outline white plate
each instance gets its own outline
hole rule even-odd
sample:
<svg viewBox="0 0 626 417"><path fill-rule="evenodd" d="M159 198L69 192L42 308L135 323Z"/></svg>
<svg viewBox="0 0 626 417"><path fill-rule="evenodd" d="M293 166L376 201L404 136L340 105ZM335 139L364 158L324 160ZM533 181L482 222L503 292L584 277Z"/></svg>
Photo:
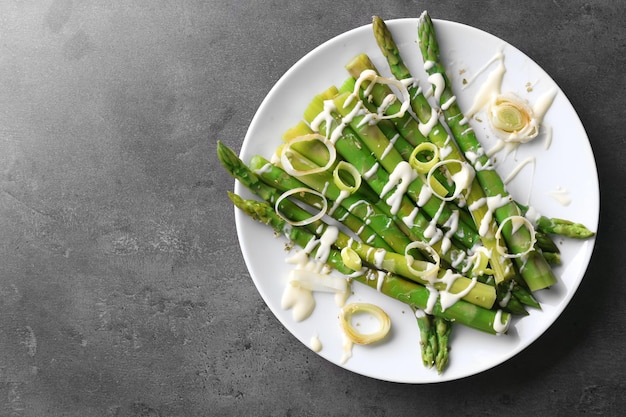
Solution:
<svg viewBox="0 0 626 417"><path fill-rule="evenodd" d="M236 209L236 223L243 256L253 280L265 302L284 326L308 348L312 337L318 336L324 348L319 353L322 357L351 371L382 380L407 383L433 383L466 377L489 369L516 355L546 331L569 303L585 273L594 245L594 239L583 241L563 241L561 245L563 266L555 269L560 284L538 294L544 308L514 322L508 335L497 337L458 326L453 331L449 366L443 375L424 368L421 363L418 342L418 331L414 317L405 305L357 283L353 284L354 295L349 300L374 302L388 312L392 320L392 334L384 343L374 346L354 346L353 357L341 366L342 340L337 318L338 308L331 295L316 294L317 305L311 317L301 322L294 322L290 311L282 310L280 302L288 270L283 238L275 238L271 228L254 222ZM504 177L529 154L536 157L535 175L528 165L509 186L510 192L521 202L527 201L531 187L530 202L540 213L584 223L593 230L598 226L599 195L595 162L585 131L569 101L548 75L532 60L517 49L494 36L477 29L453 22L434 20L444 61L457 89L458 99L462 109L468 109L481 80L491 71L479 72L499 50L504 52L506 69L502 91L514 91L531 101L554 86L559 91L543 122L553 130L552 145L547 149L542 138L524 145L497 166ZM268 157L281 142L282 133L297 123L312 97L332 85L339 85L349 76L343 66L356 54L367 53L382 73L389 73L368 25L347 32L314 49L291 68L277 83L264 100L250 126L241 150L241 157L246 163L255 153ZM427 87L420 53L416 41L417 19L400 19L387 22L410 69L423 80L422 87ZM548 194L559 189L567 191L572 204L564 206ZM477 134L488 149L490 136L481 123L474 123ZM479 73L478 78L465 90L460 89L460 73L467 78ZM237 182L235 192L246 197L253 196ZM533 84L532 92L526 92L527 83Z"/></svg>

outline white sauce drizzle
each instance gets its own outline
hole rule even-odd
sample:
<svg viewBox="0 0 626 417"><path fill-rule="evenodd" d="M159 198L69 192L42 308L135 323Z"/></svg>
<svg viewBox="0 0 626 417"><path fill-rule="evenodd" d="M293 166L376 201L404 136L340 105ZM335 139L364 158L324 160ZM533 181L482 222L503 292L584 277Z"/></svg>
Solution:
<svg viewBox="0 0 626 417"><path fill-rule="evenodd" d="M450 292L450 289L456 279L460 277L461 275L453 273L451 270L446 270L445 276L440 280L446 284L446 290L440 292L440 303L443 312L448 308L453 305L462 298L469 294L472 289L473 289L477 282L477 277L472 278L471 283L462 291L458 293L454 293Z"/></svg>
<svg viewBox="0 0 626 417"><path fill-rule="evenodd" d="M350 194L351 193L347 190L341 190L339 195L331 207L328 211L328 215L332 216L332 215L335 211L341 204L345 198L347 198Z"/></svg>
<svg viewBox="0 0 626 417"><path fill-rule="evenodd" d="M433 194L432 188L428 185L427 186L423 186L421 189L418 197L417 206L422 207L428 202Z"/></svg>
<svg viewBox="0 0 626 417"><path fill-rule="evenodd" d="M395 186L396 188L386 200L387 204L391 207L390 213L396 215L401 205L402 199L406 192L411 182L418 176L409 163L405 161L400 161L396 166L390 175L389 180L380 193L380 197L382 198L390 192Z"/></svg>
<svg viewBox="0 0 626 417"><path fill-rule="evenodd" d="M426 137L430 134L435 125L437 124L439 115L438 111L435 107L431 107L431 115L429 119L426 123L422 123L421 120L418 124L418 128L422 135Z"/></svg>
<svg viewBox="0 0 626 417"><path fill-rule="evenodd" d="M487 68L493 61L498 61L498 65L496 69L490 73L487 79L475 96L474 102L471 108L465 113L465 117L460 124L462 125L468 122L478 111L487 106L493 95L500 91L501 86L504 74L506 71L503 60L504 56L501 51L494 56L480 72Z"/></svg>
<svg viewBox="0 0 626 417"><path fill-rule="evenodd" d="M471 212L475 210L486 204L488 209L480 223L478 232L480 236L485 236L489 229L490 222L492 221L494 212L499 208L507 204L511 201L511 196L504 197L501 195L495 195L497 196L485 197L480 199L469 205L468 208Z"/></svg>
<svg viewBox="0 0 626 417"><path fill-rule="evenodd" d="M429 75L428 80L433 86L433 98L438 106L439 106L442 94L445 88L445 81L441 73L436 73Z"/></svg>
<svg viewBox="0 0 626 417"><path fill-rule="evenodd" d="M563 206L566 206L570 205L572 200L569 196L569 192L567 189L561 188L560 186L554 191L552 191L548 193L548 195L555 199L557 202Z"/></svg>
<svg viewBox="0 0 626 417"><path fill-rule="evenodd" d="M376 288L378 292L381 292L382 290L382 286L384 283L384 281L386 274L384 271L378 270L377 273L377 284Z"/></svg>
<svg viewBox="0 0 626 417"><path fill-rule="evenodd" d="M445 234L442 242L441 249L444 254L447 253L451 246L451 239L453 235L457 232L459 223L459 210L453 210L450 216L443 226L444 228L448 228L448 230Z"/></svg>
<svg viewBox="0 0 626 417"><path fill-rule="evenodd" d="M400 136L400 134L398 133L392 137L389 141L389 143L388 145L381 155L380 159L382 160L383 159L390 153L393 148L394 150L394 146L397 140Z"/></svg>
<svg viewBox="0 0 626 417"><path fill-rule="evenodd" d="M508 330L510 323L510 317L509 315L505 323L502 323L502 316L503 312L502 310L498 310L496 314L494 319L493 328L497 335L500 335L504 333Z"/></svg>
<svg viewBox="0 0 626 417"><path fill-rule="evenodd" d="M415 219L419 211L418 207L414 207L409 215L402 218L403 223L408 227L411 228L416 225L415 224ZM425 188L427 187L422 187Z"/></svg>
<svg viewBox="0 0 626 417"><path fill-rule="evenodd" d="M377 162L373 164L371 168L362 175L363 178L367 180L372 178L376 173L379 167L379 163Z"/></svg>
<svg viewBox="0 0 626 417"><path fill-rule="evenodd" d="M311 337L310 342L310 348L315 352L320 352L322 349L322 345L318 335L315 335Z"/></svg>
<svg viewBox="0 0 626 417"><path fill-rule="evenodd" d="M346 100L344 105L348 106L354 99L359 100L356 107L359 107L363 114L364 118L361 124L368 123L376 123L378 120L402 117L409 108L410 104L410 96L407 88L407 84L399 81L394 78L388 78L380 76L373 70L366 70L361 72L355 83L353 92ZM364 107L359 99L359 93L363 82L369 81L370 83L365 91L366 97L376 83L395 87L400 95L402 104L399 111L394 114L386 115L385 112L389 106L395 102L398 98L394 93L387 96L377 110L377 113L371 113Z"/></svg>
<svg viewBox="0 0 626 417"><path fill-rule="evenodd" d="M329 225L319 239L312 238L304 248L297 251L290 257L286 259L287 263L295 265L297 269L305 270L320 274L329 274L330 270L325 265L329 256L331 247L336 240L339 232L337 227ZM289 282L285 287L281 300L281 307L286 310L291 309L294 321L299 322L309 317L315 308L315 301L312 290L300 286L293 282ZM315 258L310 260L310 255L317 246L317 250Z"/></svg>

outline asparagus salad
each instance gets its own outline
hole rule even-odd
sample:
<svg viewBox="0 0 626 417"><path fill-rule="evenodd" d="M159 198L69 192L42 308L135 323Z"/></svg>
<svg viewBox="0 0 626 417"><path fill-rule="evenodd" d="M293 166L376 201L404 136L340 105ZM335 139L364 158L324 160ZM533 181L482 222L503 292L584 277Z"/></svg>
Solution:
<svg viewBox="0 0 626 417"><path fill-rule="evenodd" d="M373 17L372 32L388 68L377 68L367 54L358 54L345 63L346 82L319 92L302 111L303 117L284 132L282 144L271 154L254 156L246 163L222 143L218 143L217 154L227 171L258 198L248 199L234 193L228 195L239 210L287 238L285 259L291 266L287 277L274 277L285 283L280 307L292 311L292 321L305 321L315 309L318 292L328 293L335 298L337 326L343 348L340 363L350 362L354 344L375 347L386 339L395 325L375 297L366 302L350 300L353 286L363 285L404 303L413 316L418 338L414 342L415 358L440 375L447 369L455 327L465 326L479 332L507 337L511 326L541 306L535 294L560 284L553 267L561 263L558 241L562 239L586 239L595 236L585 225L537 213L528 203L509 193L507 184L534 160L528 157L505 179L498 173L496 157L511 154L528 142L542 140L547 148L552 138L551 128L542 122L557 91L549 88L533 103L511 92L500 91L505 70L503 53L497 53L484 66L485 77L471 107L462 112L450 77L443 65L434 26L426 11L419 18L415 32L426 77L413 74L404 62L417 56L403 56L383 19ZM484 148L473 125L478 125L496 140L490 148ZM325 346L314 333L309 347L319 352ZM359 326L355 317L370 316L369 326ZM477 81L458 74L464 86Z"/></svg>

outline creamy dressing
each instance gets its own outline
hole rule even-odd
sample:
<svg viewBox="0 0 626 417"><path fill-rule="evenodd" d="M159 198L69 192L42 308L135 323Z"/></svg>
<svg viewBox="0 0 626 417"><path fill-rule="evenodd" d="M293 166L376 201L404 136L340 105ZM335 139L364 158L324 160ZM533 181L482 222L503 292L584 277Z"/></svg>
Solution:
<svg viewBox="0 0 626 417"><path fill-rule="evenodd" d="M448 308L453 305L462 298L469 294L469 293L475 286L477 282L477 277L472 278L471 283L462 291L458 293L453 293L449 291L451 287L457 278L461 277L461 275L452 272L451 270L447 270L444 276L440 281L446 284L446 290L440 292L440 303L442 311L444 311Z"/></svg>
<svg viewBox="0 0 626 417"><path fill-rule="evenodd" d="M369 81L370 83L365 91L366 96L370 93L376 83L395 87L401 96L401 103L400 110L396 113L388 115L385 114L386 109L398 99L396 95L391 94L387 96L379 107L376 113L371 113L363 107L364 122L377 122L378 120L402 117L409 108L410 104L410 98L407 86L413 83L412 79L408 85L393 78L389 78L380 76L373 70L366 70L361 73L356 81L353 92L346 101L345 106L349 105L353 99L359 99L359 93L363 82Z"/></svg>
<svg viewBox="0 0 626 417"><path fill-rule="evenodd" d="M423 207L424 205L428 203L433 194L433 190L426 182L425 186L422 187L418 196L417 206L419 207Z"/></svg>
<svg viewBox="0 0 626 417"><path fill-rule="evenodd" d="M443 227L448 229L444 236L442 243L442 252L447 253L450 248L451 244L451 238L455 235L458 230L459 222L459 210L453 210L452 213L446 222L445 222Z"/></svg>
<svg viewBox="0 0 626 417"><path fill-rule="evenodd" d="M429 292L429 296L428 298L426 307L424 311L429 314L432 314L433 311L437 301L439 297L439 292L434 286L430 285L426 285L425 287L427 288Z"/></svg>
<svg viewBox="0 0 626 417"><path fill-rule="evenodd" d="M394 135L389 141L388 145L382 153L380 158L381 160L388 156L388 155L394 148L394 146L396 142L400 136L399 132L398 134Z"/></svg>
<svg viewBox="0 0 626 417"><path fill-rule="evenodd" d="M433 98L438 106L440 102L442 94L445 88L445 81L441 73L433 73L435 74L429 75L428 80L433 87Z"/></svg>
<svg viewBox="0 0 626 417"><path fill-rule="evenodd" d="M389 180L382 189L380 196L382 198L390 192L395 186L395 189L387 199L386 202L391 208L390 212L394 215L399 211L402 200L411 182L417 177L417 173L413 169L408 162L404 161L398 163L390 175Z"/></svg>
<svg viewBox="0 0 626 417"><path fill-rule="evenodd" d="M304 320L311 315L315 307L315 300L312 291L303 288L299 286L288 283L283 292L281 302L281 307L286 310L292 309L292 317L294 321L299 322Z"/></svg>
<svg viewBox="0 0 626 417"><path fill-rule="evenodd" d="M554 191L549 192L548 195L553 198L560 204L563 206L567 206L570 205L572 200L569 196L569 191L566 189L560 187L556 187L558 188Z"/></svg>
<svg viewBox="0 0 626 417"><path fill-rule="evenodd" d="M377 283L376 288L378 292L381 292L382 291L382 287L384 283L384 280L386 276L386 272L379 270L377 272L376 270L377 278Z"/></svg>
<svg viewBox="0 0 626 417"><path fill-rule="evenodd" d="M418 207L414 207L409 215L407 216L401 217L403 222L407 227L411 228L415 226L415 219L419 212L419 211ZM422 187L425 188L427 187Z"/></svg>
<svg viewBox="0 0 626 417"><path fill-rule="evenodd" d="M362 175L363 178L367 180L371 179L376 173L379 167L379 163L377 162L373 164L371 168Z"/></svg>
<svg viewBox="0 0 626 417"><path fill-rule="evenodd" d="M342 340L343 338L342 347L342 355L340 359L340 364L345 364L352 356L352 349L354 344L350 338L344 333L342 333Z"/></svg>
<svg viewBox="0 0 626 417"><path fill-rule="evenodd" d="M508 316L508 318L505 323L502 323L502 317L503 311L499 309L496 314L494 319L493 328L497 335L499 335L503 334L508 330L510 323L510 316Z"/></svg>
<svg viewBox="0 0 626 417"><path fill-rule="evenodd" d="M429 119L426 123L422 123L421 120L418 124L418 129L423 136L427 137L431 132L434 127L438 122L438 120L439 114L437 109L433 107L431 110L431 115Z"/></svg>
<svg viewBox="0 0 626 417"><path fill-rule="evenodd" d="M304 248L297 251L291 256L287 258L286 262L295 266L295 271L309 272L301 275L307 282L300 285L298 279L294 279L294 274L290 274L290 279L284 289L281 300L281 307L286 310L291 310L294 321L299 322L309 317L315 308L314 289L322 289L326 287L329 292L341 293L341 297L335 297L338 303L345 299L347 292L347 282L344 290L341 285L341 281L333 280L346 280L341 277L329 277L331 271L326 264L330 251L331 246L335 243L339 232L336 226L328 226L319 239L312 238ZM317 248L316 256L311 260L310 255Z"/></svg>
<svg viewBox="0 0 626 417"><path fill-rule="evenodd" d="M500 92L501 87L506 68L504 65L504 55L500 52L489 61L487 65L490 65L494 60L498 62L497 68L490 73L486 80L477 93L474 98L474 102L470 108L465 114L464 120L465 122L474 117L476 113L487 106L494 96ZM484 71L487 67L486 65L480 72Z"/></svg>
<svg viewBox="0 0 626 417"><path fill-rule="evenodd" d="M437 228L437 224L443 210L446 206L445 202L443 200L437 211L429 223L428 227L424 231L424 237L431 240L427 243L431 246L437 242L440 241L443 236L443 232Z"/></svg>
<svg viewBox="0 0 626 417"><path fill-rule="evenodd" d="M479 226L478 234L482 237L486 236L489 229L490 224L493 219L494 212L499 208L507 204L512 200L510 196L495 195L497 196L484 197L476 201L468 206L469 210L473 211L481 207L486 204L487 206L487 211L483 217Z"/></svg>
<svg viewBox="0 0 626 417"><path fill-rule="evenodd" d="M337 198L334 202L330 209L328 211L328 215L332 216L332 215L335 211L350 194L351 193L347 190L341 190L338 197Z"/></svg>
<svg viewBox="0 0 626 417"><path fill-rule="evenodd" d="M322 345L318 335L315 335L311 337L309 344L310 348L315 352L320 352L322 349Z"/></svg>

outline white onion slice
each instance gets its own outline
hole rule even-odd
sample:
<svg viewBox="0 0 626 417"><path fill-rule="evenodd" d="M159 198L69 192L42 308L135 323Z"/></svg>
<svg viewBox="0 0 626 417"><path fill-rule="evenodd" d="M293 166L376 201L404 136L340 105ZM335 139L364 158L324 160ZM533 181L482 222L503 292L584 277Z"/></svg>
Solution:
<svg viewBox="0 0 626 417"><path fill-rule="evenodd" d="M328 209L328 201L324 195L314 190L308 188L298 187L287 191L280 195L277 199L275 203L275 210L278 215L284 220L293 226L302 226L307 225L321 219L326 213ZM290 219L283 215L279 209L279 206L282 201L292 195L301 192L315 195L321 198L322 203L322 207L318 213L314 215L307 219L299 221L294 221Z"/></svg>
<svg viewBox="0 0 626 417"><path fill-rule="evenodd" d="M391 325L391 321L386 312L376 305L367 303L352 303L343 307L340 312L340 324L346 336L354 343L363 345L373 343L382 340L389 332ZM373 316L379 321L379 327L376 332L368 333L362 333L357 330L352 323L352 316L357 313L365 313Z"/></svg>
<svg viewBox="0 0 626 417"><path fill-rule="evenodd" d="M336 158L336 150L333 143L324 136L317 133L309 134L296 137L290 140L282 146L280 154L280 160L282 168L291 175L296 177L311 174L327 171L334 165ZM328 150L329 154L329 161L323 166L305 170L299 170L294 168L289 158L289 152L293 144L301 142L313 141L314 140L322 142Z"/></svg>
<svg viewBox="0 0 626 417"><path fill-rule="evenodd" d="M497 230L495 235L496 241L496 247L498 251L503 257L508 258L519 258L526 255L534 250L534 247L536 243L536 233L534 228L531 222L523 216L511 216L502 221ZM531 236L529 247L526 251L518 253L512 254L505 252L502 245L500 245L500 241L502 237L502 230L505 224L509 222L517 222L521 223L517 226L513 223L513 233L525 224L530 232Z"/></svg>
<svg viewBox="0 0 626 417"><path fill-rule="evenodd" d="M427 184L433 191L433 193L443 201L452 201L459 197L463 191L470 188L474 179L475 173L471 165L466 162L456 159L449 159L440 161L432 166L427 176ZM430 185L431 179L435 171L440 167L453 163L458 163L461 167L460 171L450 176L455 184L455 192L450 196L442 196Z"/></svg>

